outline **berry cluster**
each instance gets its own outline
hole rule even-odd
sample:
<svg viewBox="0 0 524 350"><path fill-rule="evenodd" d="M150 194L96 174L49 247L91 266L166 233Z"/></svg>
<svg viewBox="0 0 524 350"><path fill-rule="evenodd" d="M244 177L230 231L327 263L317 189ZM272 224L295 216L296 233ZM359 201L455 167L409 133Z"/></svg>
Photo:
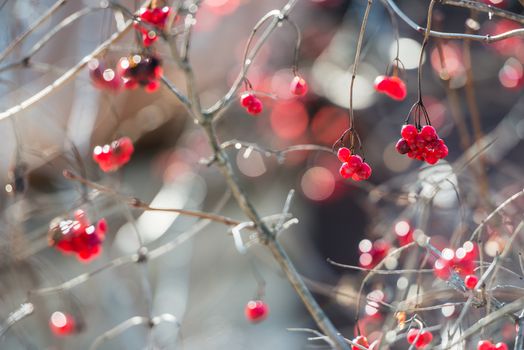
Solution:
<svg viewBox="0 0 524 350"><path fill-rule="evenodd" d="M101 90L117 91L121 88L123 84L123 80L120 73L111 68L109 68L102 62L97 59L91 59L88 63L89 74L92 82L95 87Z"/></svg>
<svg viewBox="0 0 524 350"><path fill-rule="evenodd" d="M241 105L245 108L248 113L255 116L261 113L263 109L263 105L260 99L254 94L249 92L246 92L241 95L240 100Z"/></svg>
<svg viewBox="0 0 524 350"><path fill-rule="evenodd" d="M247 320L253 323L257 323L262 321L267 318L269 311L269 307L264 301L260 300L252 300L247 303L244 311L246 316Z"/></svg>
<svg viewBox="0 0 524 350"><path fill-rule="evenodd" d="M466 241L462 246L454 251L448 247L442 250L441 257L434 262L434 272L437 277L443 280L449 279L452 270L453 271L462 277L468 280L467 284L468 288L474 288L479 279L473 274L476 266L474 261L477 256L476 245L470 241Z"/></svg>
<svg viewBox="0 0 524 350"><path fill-rule="evenodd" d="M380 239L373 242L367 239L361 240L358 247L360 252L359 263L361 267L370 269L373 268L386 257L388 253L390 248L390 244L384 240Z"/></svg>
<svg viewBox="0 0 524 350"><path fill-rule="evenodd" d="M435 128L430 125L426 125L419 130L414 124L407 124L402 127L401 132L402 138L397 142L396 147L397 151L401 154L407 154L409 158L425 161L429 164L433 164L437 163L439 159L445 158L448 154L448 148L443 140L439 138Z"/></svg>
<svg viewBox="0 0 524 350"><path fill-rule="evenodd" d="M113 143L100 146L96 146L93 151L93 160L98 163L101 170L105 172L112 172L117 170L124 165L129 162L134 151L133 143L129 137L123 137L119 139L112 142Z"/></svg>
<svg viewBox="0 0 524 350"><path fill-rule="evenodd" d="M423 330L415 329L413 328L408 331L407 336L407 340L409 344L414 344L417 349L421 349L425 348L428 344L430 344L433 339L433 336L431 332L427 330Z"/></svg>
<svg viewBox="0 0 524 350"><path fill-rule="evenodd" d="M140 18L140 21L144 23L149 24L150 26L142 25L136 22L134 23L134 27L139 30L142 36L142 41L144 46L148 47L154 43L158 38L156 31L150 28L153 27L163 32L167 19L171 13L171 9L168 5L163 7L148 8L146 7L141 8L138 14L138 18Z"/></svg>
<svg viewBox="0 0 524 350"><path fill-rule="evenodd" d="M377 92L385 94L394 100L401 101L405 99L407 95L407 89L404 81L397 76L389 76L379 75L375 80L374 87Z"/></svg>
<svg viewBox="0 0 524 350"><path fill-rule="evenodd" d="M338 149L337 155L342 164L339 170L340 175L344 178L347 179L351 178L355 181L367 180L371 176L372 170L368 163L367 163L358 155L352 155L350 149L342 147Z"/></svg>
<svg viewBox="0 0 524 350"><path fill-rule="evenodd" d="M48 236L49 244L55 247L62 252L66 254L75 254L80 261L86 262L98 256L102 250L101 246L107 230L107 224L105 219L99 220L96 226L91 224L85 212L80 209L74 212L74 220L68 220L60 219L56 220L51 223Z"/></svg>
<svg viewBox="0 0 524 350"><path fill-rule="evenodd" d="M290 89L291 93L297 96L305 96L308 90L308 85L306 81L301 77L297 75L296 74L291 82L290 87Z"/></svg>
<svg viewBox="0 0 524 350"><path fill-rule="evenodd" d="M72 334L75 330L75 321L73 317L69 314L58 311L54 311L49 320L49 326L52 333L58 336L66 336Z"/></svg>
<svg viewBox="0 0 524 350"><path fill-rule="evenodd" d="M145 87L146 92L154 92L159 88L160 84L159 79L162 77L163 71L160 59L153 55L145 54L135 54L121 58L118 65L118 70L124 81L125 88L130 89L134 89L139 85Z"/></svg>
<svg viewBox="0 0 524 350"><path fill-rule="evenodd" d="M501 342L494 344L491 342L487 340L482 340L478 342L477 346L477 350L509 350L508 346L505 343Z"/></svg>

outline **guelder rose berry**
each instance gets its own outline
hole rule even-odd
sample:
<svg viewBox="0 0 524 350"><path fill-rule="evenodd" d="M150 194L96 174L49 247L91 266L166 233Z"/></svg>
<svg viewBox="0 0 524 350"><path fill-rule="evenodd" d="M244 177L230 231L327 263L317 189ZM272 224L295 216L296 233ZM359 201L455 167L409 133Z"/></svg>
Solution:
<svg viewBox="0 0 524 350"><path fill-rule="evenodd" d="M160 86L159 81L163 74L162 63L160 59L153 55L143 54L134 54L127 57L121 58L118 65L118 71L124 79L124 87L127 89L133 89L140 85L146 89L146 92L155 92Z"/></svg>
<svg viewBox="0 0 524 350"><path fill-rule="evenodd" d="M268 306L264 301L260 300L253 300L248 302L245 308L245 315L248 321L253 323L257 323L263 321L268 316L269 310Z"/></svg>
<svg viewBox="0 0 524 350"><path fill-rule="evenodd" d="M464 280L464 281L466 288L470 289L474 289L477 284L479 280L477 276L475 275L467 275Z"/></svg>
<svg viewBox="0 0 524 350"><path fill-rule="evenodd" d="M241 105L245 108L248 113L252 115L257 115L261 113L263 109L263 105L260 99L253 94L251 93L246 92L241 95L240 100Z"/></svg>
<svg viewBox="0 0 524 350"><path fill-rule="evenodd" d="M73 219L58 219L51 222L48 234L49 245L53 246L58 250L65 254L75 254L80 261L87 262L97 257L102 252L102 246L107 230L107 223L105 219L100 219L96 225L91 224L84 211L79 209L75 213Z"/></svg>
<svg viewBox="0 0 524 350"><path fill-rule="evenodd" d="M118 91L123 84L123 80L120 74L116 70L106 67L103 62L102 62L97 59L92 59L87 64L92 84L97 88L101 90Z"/></svg>
<svg viewBox="0 0 524 350"><path fill-rule="evenodd" d="M407 124L402 127L401 133L402 138L397 142L396 147L397 152L401 154L406 154L410 158L424 161L432 165L437 163L439 159L445 158L448 154L448 149L443 140L439 138L435 128L429 125L426 125L419 131L415 125Z"/></svg>
<svg viewBox="0 0 524 350"><path fill-rule="evenodd" d="M397 76L386 76L380 75L375 80L374 87L377 92L385 94L394 100L401 101L405 99L407 95L407 89L404 81Z"/></svg>
<svg viewBox="0 0 524 350"><path fill-rule="evenodd" d="M107 172L112 172L117 170L124 165L129 162L134 151L134 147L130 138L126 137L123 137L119 139L112 142L113 143L100 146L96 146L93 151L93 159L99 166L102 171Z"/></svg>
<svg viewBox="0 0 524 350"><path fill-rule="evenodd" d="M299 96L303 96L307 93L308 89L308 85L306 81L301 77L299 76L295 76L291 82L290 87L292 94Z"/></svg>
<svg viewBox="0 0 524 350"><path fill-rule="evenodd" d="M147 47L153 44L158 38L158 36L155 30L163 31L167 20L171 12L171 8L169 6L160 7L150 8L145 7L141 8L138 14L139 22L134 22L134 27L141 33L143 45ZM144 23L149 25L140 24L140 22Z"/></svg>

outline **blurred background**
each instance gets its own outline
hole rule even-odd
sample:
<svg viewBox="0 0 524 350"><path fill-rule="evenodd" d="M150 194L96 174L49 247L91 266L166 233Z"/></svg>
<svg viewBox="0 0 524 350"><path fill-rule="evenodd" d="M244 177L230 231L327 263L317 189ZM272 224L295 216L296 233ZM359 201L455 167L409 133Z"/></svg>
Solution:
<svg viewBox="0 0 524 350"><path fill-rule="evenodd" d="M63 178L62 171L68 169L103 185L156 206L211 211L240 220L247 220L227 191L220 172L200 162L211 154L205 135L166 87L150 94L141 89L113 92L94 88L87 68L51 95L12 118L0 120L0 204L1 214L0 237L0 314L5 332L0 340L1 349L87 349L97 337L131 317L170 313L181 324L163 323L151 331L143 325L133 327L101 345L101 349L276 349L320 348L326 344L307 340L307 333L291 332L286 328L317 328L265 247L254 244L244 256L237 251L228 228L213 222L174 250L146 264L129 264L109 269L68 290L31 297L35 312L6 330L11 314L26 300L29 290L57 285L84 273L97 270L112 260L138 251L137 233L150 251L201 225L197 220L171 213L146 212L129 208L120 200ZM325 259L358 266L360 240L382 238L391 246L399 245L397 237L420 227L442 247L449 244L449 239L470 231L498 203L523 187L522 158L524 131L524 39L512 39L489 46L472 42L470 58L462 41L431 40L424 56L422 92L432 122L451 149L449 157L431 169L395 152L401 126L417 96L416 76L422 37L398 18L400 58L405 68L401 75L408 85L408 98L399 103L373 91L375 77L386 73L396 54L395 29L383 4L375 1L368 23L354 95L356 127L363 141L366 161L373 166L373 176L365 184L344 180L338 175L339 160L330 152L298 151L278 157L247 147L227 149L241 182L261 215L280 214L290 188L297 190L290 210L300 221L279 237L325 311L345 337L353 338L356 298L362 274L330 266ZM298 70L310 85L311 93L300 99L289 94L296 34L292 26L283 22L263 48L248 73L249 80L262 97L265 112L253 118L235 101L216 125L220 141L238 140L276 151L296 144L332 145L348 127L348 87L365 1L300 0L290 16L302 31ZM0 63L0 105L2 112L24 101L53 82L117 30L110 9L92 11L55 35L25 65L11 69L7 66L26 57L35 44L69 15L86 7L100 7L99 1L68 1ZM203 0L197 13L190 53L203 106L210 106L226 93L240 70L244 47L255 23L268 11L284 6L285 1ZM109 228L101 256L87 264L48 246L47 231L54 217L70 217L75 209L83 208L94 222L106 217ZM0 6L0 52L54 4L47 0L1 1ZM123 135L133 139L136 151L130 163L117 173L103 174L91 158L93 146L106 144ZM462 8L436 6L434 29L462 33L470 13ZM413 279L393 276L370 282L364 293L380 290L385 301L391 301L402 291L408 294ZM265 281L264 298L271 311L267 320L254 326L244 319L244 304L257 296L261 280ZM131 31L99 58L109 66L138 49ZM182 73L178 71L167 46L161 40L154 44L155 54L162 59L165 75L184 91ZM480 34L503 32L520 25L482 14L474 16ZM58 310L75 319L75 331L69 336L58 336L49 329L50 316ZM389 311L367 306L359 310L368 334L378 331ZM424 25L429 1L395 1L413 21ZM495 225L486 240L492 244L491 257L505 243L505 232ZM391 261L387 269L419 267L421 252L404 261ZM476 109L468 104L468 74L474 86ZM507 0L498 5L522 14L520 2ZM522 201L508 209L508 218L522 210ZM131 10L138 9L134 1L119 2ZM480 135L484 146L471 147ZM432 289L432 280L423 286Z"/></svg>

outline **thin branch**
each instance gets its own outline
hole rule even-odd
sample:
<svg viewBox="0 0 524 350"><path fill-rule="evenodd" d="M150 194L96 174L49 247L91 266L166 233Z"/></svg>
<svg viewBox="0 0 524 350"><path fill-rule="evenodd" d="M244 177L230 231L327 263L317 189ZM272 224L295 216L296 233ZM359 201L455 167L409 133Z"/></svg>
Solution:
<svg viewBox="0 0 524 350"><path fill-rule="evenodd" d="M430 36L439 38L457 40L465 39L487 43L492 43L514 37L524 37L524 28L512 30L496 35L481 35L458 33L443 32L431 30L429 33ZM405 14L396 4L393 0L381 0L385 6L389 6L405 23L418 32L422 34L426 32L426 28L420 26Z"/></svg>
<svg viewBox="0 0 524 350"><path fill-rule="evenodd" d="M469 9L482 12L487 13L491 16L496 16L514 21L519 23L524 24L524 16L490 5L483 3L479 1L467 0L440 0L440 4L465 8L469 8Z"/></svg>

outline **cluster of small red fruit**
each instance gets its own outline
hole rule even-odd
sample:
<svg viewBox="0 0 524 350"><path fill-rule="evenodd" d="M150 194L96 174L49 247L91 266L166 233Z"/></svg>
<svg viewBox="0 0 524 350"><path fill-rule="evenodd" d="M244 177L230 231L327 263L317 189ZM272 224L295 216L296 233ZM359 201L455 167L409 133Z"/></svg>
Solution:
<svg viewBox="0 0 524 350"><path fill-rule="evenodd" d="M351 150L345 147L342 147L338 149L337 155L342 164L339 170L340 175L344 178L347 179L351 178L355 181L367 180L371 176L372 170L368 163L365 162L359 155L351 154Z"/></svg>
<svg viewBox="0 0 524 350"><path fill-rule="evenodd" d="M363 239L365 240L360 241L359 246L360 257L359 258L359 265L364 268L372 269L386 257L391 247L391 245L386 241L382 239L379 239L373 242L367 239Z"/></svg>
<svg viewBox="0 0 524 350"><path fill-rule="evenodd" d="M478 342L477 346L477 350L509 350L509 348L506 343L501 342L494 344L491 342L487 340L482 340Z"/></svg>
<svg viewBox="0 0 524 350"><path fill-rule="evenodd" d="M261 100L252 92L247 91L243 93L240 97L240 102L241 106L245 108L248 113L255 116L260 114L263 110L263 105ZM290 84L290 90L293 95L298 96L305 96L308 90L308 85L304 78L300 77L302 76L295 75L293 79Z"/></svg>
<svg viewBox="0 0 524 350"><path fill-rule="evenodd" d="M448 154L448 148L443 140L439 138L435 128L430 125L426 125L419 129L414 124L407 124L402 127L401 132L402 138L397 142L396 147L399 154L407 154L409 158L425 161L430 165L437 163L439 159L445 158Z"/></svg>
<svg viewBox="0 0 524 350"><path fill-rule="evenodd" d="M450 278L452 271L456 273L464 279L465 286L469 289L474 289L480 279L474 274L476 265L475 260L477 256L477 249L476 244L470 241L466 241L462 246L455 250L448 248L443 249L440 258L435 261L433 270L437 277L443 280L447 280Z"/></svg>
<svg viewBox="0 0 524 350"><path fill-rule="evenodd" d="M105 219L102 219L97 222L96 226L91 224L87 215L83 210L79 209L75 211L73 219L60 219L51 223L48 235L49 244L55 247L60 251L66 254L75 254L80 261L87 262L98 256L102 250L102 246L107 230L107 223Z"/></svg>
<svg viewBox="0 0 524 350"><path fill-rule="evenodd" d="M122 57L118 63L116 69L110 68L104 63L96 59L91 60L88 64L91 79L94 86L100 90L118 91L123 87L127 89L133 89L139 86L144 87L146 92L155 92L160 86L160 80L163 74L161 60L154 55L145 53L140 54L136 53L126 57Z"/></svg>
<svg viewBox="0 0 524 350"><path fill-rule="evenodd" d="M112 143L101 146L96 146L93 151L93 159L99 166L102 171L107 172L112 172L117 170L125 164L129 162L134 151L133 143L129 137L123 137L112 142Z"/></svg>
<svg viewBox="0 0 524 350"><path fill-rule="evenodd" d="M151 8L147 7L141 8L138 15L140 22L135 22L134 27L141 33L142 37L142 42L145 47L151 46L158 38L156 30L163 31L165 27L167 19L172 14L172 9L168 6L164 6L162 7Z"/></svg>

